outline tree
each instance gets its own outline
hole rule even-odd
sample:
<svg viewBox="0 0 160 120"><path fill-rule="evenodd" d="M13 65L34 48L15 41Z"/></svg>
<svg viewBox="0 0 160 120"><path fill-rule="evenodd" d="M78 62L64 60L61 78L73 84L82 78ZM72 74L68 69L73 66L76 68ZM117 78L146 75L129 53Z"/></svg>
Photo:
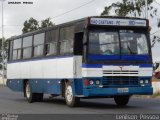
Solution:
<svg viewBox="0 0 160 120"><path fill-rule="evenodd" d="M33 18L29 18L31 19L25 21L24 24L24 28L23 26L22 32L25 33L37 30L39 29L39 25L37 20Z"/></svg>
<svg viewBox="0 0 160 120"><path fill-rule="evenodd" d="M158 21L158 27L160 27L160 18Z"/></svg>
<svg viewBox="0 0 160 120"><path fill-rule="evenodd" d="M117 16L121 16L126 17L124 16L140 17L142 16L145 17L144 14L145 16L145 0L122 0L122 2L118 2L114 3L109 6L105 7L105 10L100 14L103 15L110 15L111 8L112 9L114 9L114 11ZM152 6L153 0L148 0L148 9L150 12L150 16L153 17L157 15L157 8L155 8Z"/></svg>
<svg viewBox="0 0 160 120"><path fill-rule="evenodd" d="M6 52L8 49L8 41L4 38L3 37L3 41L4 45L3 43L4 49ZM0 38L0 50L2 50L2 38Z"/></svg>
<svg viewBox="0 0 160 120"><path fill-rule="evenodd" d="M0 38L0 51L1 49L0 54L0 63L4 62L4 68L6 69L7 53L8 53L8 41L4 39L6 38L3 38L3 48L4 52L2 52L2 38ZM2 55L4 55L4 61L2 61ZM0 64L0 69L2 69L2 64Z"/></svg>
<svg viewBox="0 0 160 120"><path fill-rule="evenodd" d="M47 19L41 21L41 25L40 29L43 28L49 27L53 27L54 25L52 22L51 20L50 22L51 18L47 18Z"/></svg>
<svg viewBox="0 0 160 120"><path fill-rule="evenodd" d="M146 5L145 4L145 0L122 0L122 2L117 2L105 7L103 13L102 11L101 15L110 15L111 10L113 10L116 16L127 17L125 16L136 17L143 17L144 19L145 15L145 9ZM150 18L156 17L157 15L157 8L154 8L152 5L152 4L154 0L147 0L148 2L148 8L147 8L150 14L149 13ZM152 45L153 47L156 42L156 41L160 42L160 38L158 36L154 35L153 35L152 41ZM158 27L160 27L160 21L157 26Z"/></svg>
<svg viewBox="0 0 160 120"><path fill-rule="evenodd" d="M112 10L112 6L107 6L103 9L105 10L100 14L103 15L109 15L110 13L111 8Z"/></svg>
<svg viewBox="0 0 160 120"><path fill-rule="evenodd" d="M160 42L160 37L159 37L155 35L154 35L152 39L152 45L150 46L155 47L153 46L157 43L155 42Z"/></svg>
<svg viewBox="0 0 160 120"><path fill-rule="evenodd" d="M41 25L39 27L39 22L35 19L34 18L30 18L30 19L25 21L24 24L24 28L23 26L22 32L25 33L37 30L48 27L51 27L55 25L51 20L52 19L48 18L44 20L41 21Z"/></svg>

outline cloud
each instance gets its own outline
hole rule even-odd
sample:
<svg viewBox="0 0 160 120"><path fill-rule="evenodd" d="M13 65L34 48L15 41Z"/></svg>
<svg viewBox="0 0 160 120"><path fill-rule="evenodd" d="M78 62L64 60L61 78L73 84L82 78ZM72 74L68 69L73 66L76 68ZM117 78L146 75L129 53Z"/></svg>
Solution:
<svg viewBox="0 0 160 120"><path fill-rule="evenodd" d="M73 9L90 1L92 0L27 0L29 2L33 2L34 3L30 5L18 4L8 4L8 2L12 2L17 1L15 2L20 2L27 1L25 0L8 0L4 2L4 24L7 25L20 25L18 26L5 26L5 37L9 37L14 35L21 34L21 30L23 26L24 21L32 17L40 21L49 17L53 17L63 13L67 11L69 11ZM57 17L53 19L53 22L57 24L63 23L69 21L82 18L87 16L100 15L101 12L105 6L109 4L113 3L109 0L96 0L87 5L82 7L62 16ZM118 0L114 0L116 1ZM0 12L1 14L1 10ZM0 21L1 23L1 19Z"/></svg>
<svg viewBox="0 0 160 120"><path fill-rule="evenodd" d="M7 38L13 36L18 35L22 33L22 29L24 21L32 17L40 21L49 17L53 17L63 13L67 11L69 11L73 9L90 1L92 0L8 0L4 2L4 24L7 25L14 25L12 26L5 26L4 31L5 37ZM95 1L87 5L62 16L54 18L52 21L57 24L63 23L69 21L82 18L87 16L91 16L100 15L101 12L103 11L104 7L120 0L113 0L115 1L109 0L95 0ZM21 5L8 4L8 2L12 2L15 1L27 1L29 2L30 1L34 3L31 5L27 5L19 4ZM160 51L160 46L153 48L153 52L154 58L160 59L158 57L159 53L156 51ZM156 18L155 18L149 23L153 26L156 22ZM156 4L154 2L153 6L158 8L158 11L160 11L160 7ZM152 31L156 31L157 29L156 24L155 27L153 27ZM0 17L1 15L1 8L0 10ZM159 15L158 13L158 17L160 17ZM1 20L0 18L0 22L1 24ZM1 30L1 26L0 28Z"/></svg>

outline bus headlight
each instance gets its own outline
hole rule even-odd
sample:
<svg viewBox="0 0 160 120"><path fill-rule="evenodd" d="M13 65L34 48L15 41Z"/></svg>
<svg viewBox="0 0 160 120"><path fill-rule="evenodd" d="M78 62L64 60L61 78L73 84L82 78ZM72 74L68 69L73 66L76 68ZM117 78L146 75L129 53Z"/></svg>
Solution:
<svg viewBox="0 0 160 120"><path fill-rule="evenodd" d="M150 82L147 80L145 80L145 84L148 84Z"/></svg>
<svg viewBox="0 0 160 120"><path fill-rule="evenodd" d="M99 85L100 83L100 81L98 79L96 82L96 85Z"/></svg>
<svg viewBox="0 0 160 120"><path fill-rule="evenodd" d="M143 80L140 80L140 83L143 84Z"/></svg>
<svg viewBox="0 0 160 120"><path fill-rule="evenodd" d="M92 80L90 80L90 85L93 85L94 83L94 81Z"/></svg>

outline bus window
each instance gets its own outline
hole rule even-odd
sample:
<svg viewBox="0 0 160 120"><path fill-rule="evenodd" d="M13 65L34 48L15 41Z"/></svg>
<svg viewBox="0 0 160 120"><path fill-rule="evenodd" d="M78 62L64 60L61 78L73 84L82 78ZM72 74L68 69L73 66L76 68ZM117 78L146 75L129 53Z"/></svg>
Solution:
<svg viewBox="0 0 160 120"><path fill-rule="evenodd" d="M44 38L45 34L43 33L35 35L34 36L34 57L38 57L43 55L44 47Z"/></svg>
<svg viewBox="0 0 160 120"><path fill-rule="evenodd" d="M13 53L13 60L20 59L21 59L21 47L22 39L18 39L14 40Z"/></svg>
<svg viewBox="0 0 160 120"><path fill-rule="evenodd" d="M130 54L145 55L149 53L148 51L147 40L146 35L143 33L126 32L122 31L124 32L122 32L120 31L121 47L122 54L128 54L126 55Z"/></svg>
<svg viewBox="0 0 160 120"><path fill-rule="evenodd" d="M46 32L46 52L45 50L46 55L56 55L57 53L57 48L58 34L58 30L54 30Z"/></svg>
<svg viewBox="0 0 160 120"><path fill-rule="evenodd" d="M32 38L34 37L30 36L28 37L23 38L23 57L24 59L29 58L31 58L32 54Z"/></svg>
<svg viewBox="0 0 160 120"><path fill-rule="evenodd" d="M119 41L118 36L118 32L114 32L100 31L92 31L91 33L90 31L89 38L89 52L90 54L105 55L116 55L120 54Z"/></svg>
<svg viewBox="0 0 160 120"><path fill-rule="evenodd" d="M60 54L63 55L68 54L72 54L73 52L73 45L74 31L74 27L72 26L70 27L66 27L61 29L60 32Z"/></svg>

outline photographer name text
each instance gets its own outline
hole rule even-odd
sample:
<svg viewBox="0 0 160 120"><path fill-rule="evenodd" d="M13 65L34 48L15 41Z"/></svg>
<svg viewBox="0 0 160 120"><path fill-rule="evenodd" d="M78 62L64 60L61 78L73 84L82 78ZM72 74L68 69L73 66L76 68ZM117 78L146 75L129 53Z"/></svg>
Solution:
<svg viewBox="0 0 160 120"><path fill-rule="evenodd" d="M13 1L11 2L11 1L7 3L9 4L18 5L22 4L29 5L34 3L32 2L26 2L28 1L18 2L14 1L13 3Z"/></svg>
<svg viewBox="0 0 160 120"><path fill-rule="evenodd" d="M138 114L140 115L134 114L118 114L120 115L116 115L116 120L160 120L160 114Z"/></svg>

